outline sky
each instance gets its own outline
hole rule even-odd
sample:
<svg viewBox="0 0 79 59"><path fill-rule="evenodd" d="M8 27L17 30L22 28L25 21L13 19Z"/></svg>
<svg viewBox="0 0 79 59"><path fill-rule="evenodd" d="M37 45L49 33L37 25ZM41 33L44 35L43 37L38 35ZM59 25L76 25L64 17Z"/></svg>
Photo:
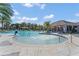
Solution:
<svg viewBox="0 0 79 59"><path fill-rule="evenodd" d="M21 22L31 23L42 24L47 21L50 21L51 23L56 21L63 20L74 22L79 22L79 4L77 3L15 3L11 4L11 5L14 12L14 15L10 18L12 19L12 23L23 23Z"/></svg>

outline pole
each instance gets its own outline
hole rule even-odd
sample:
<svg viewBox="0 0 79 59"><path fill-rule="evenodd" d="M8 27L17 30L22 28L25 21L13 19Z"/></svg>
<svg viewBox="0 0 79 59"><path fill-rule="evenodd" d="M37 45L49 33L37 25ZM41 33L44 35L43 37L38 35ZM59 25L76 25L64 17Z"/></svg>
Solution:
<svg viewBox="0 0 79 59"><path fill-rule="evenodd" d="M60 35L59 37L59 44L60 42Z"/></svg>
<svg viewBox="0 0 79 59"><path fill-rule="evenodd" d="M72 38L73 26L72 26L70 35L71 37L70 36L71 42L72 44Z"/></svg>
<svg viewBox="0 0 79 59"><path fill-rule="evenodd" d="M71 39L70 37L71 40L71 44L72 42L72 32L71 35Z"/></svg>

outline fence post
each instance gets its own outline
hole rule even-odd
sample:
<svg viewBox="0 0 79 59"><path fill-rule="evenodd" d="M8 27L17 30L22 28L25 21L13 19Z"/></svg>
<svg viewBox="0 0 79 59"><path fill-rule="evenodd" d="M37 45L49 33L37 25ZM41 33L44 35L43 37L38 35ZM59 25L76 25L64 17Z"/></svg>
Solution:
<svg viewBox="0 0 79 59"><path fill-rule="evenodd" d="M60 42L60 35L59 37L59 44Z"/></svg>
<svg viewBox="0 0 79 59"><path fill-rule="evenodd" d="M72 34L70 34L71 37L70 38L72 44Z"/></svg>

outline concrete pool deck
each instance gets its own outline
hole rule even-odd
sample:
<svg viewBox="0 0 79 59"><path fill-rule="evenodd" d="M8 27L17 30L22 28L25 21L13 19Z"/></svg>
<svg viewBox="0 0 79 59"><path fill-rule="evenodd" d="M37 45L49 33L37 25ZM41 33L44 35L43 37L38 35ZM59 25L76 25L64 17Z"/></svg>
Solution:
<svg viewBox="0 0 79 59"><path fill-rule="evenodd" d="M22 56L67 56L71 55L69 56L75 55L77 55L75 56L79 55L79 47L69 42L71 41L69 40L63 43L59 44L52 45L54 44L50 45L28 45L17 42L13 39L13 35L1 35L0 38L0 43L4 41L8 41L13 44L11 45L0 46L0 55L3 56L19 56L17 55ZM79 43L78 37L73 36L73 39L74 43ZM70 35L62 35L65 36L68 38L70 38Z"/></svg>

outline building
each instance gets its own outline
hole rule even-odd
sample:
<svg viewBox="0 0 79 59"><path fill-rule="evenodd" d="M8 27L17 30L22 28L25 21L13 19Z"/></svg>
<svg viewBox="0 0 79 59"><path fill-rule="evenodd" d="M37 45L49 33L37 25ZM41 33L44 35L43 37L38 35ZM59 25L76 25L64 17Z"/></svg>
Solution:
<svg viewBox="0 0 79 59"><path fill-rule="evenodd" d="M76 29L79 34L79 22L75 23L77 24L77 28Z"/></svg>
<svg viewBox="0 0 79 59"><path fill-rule="evenodd" d="M64 20L59 20L61 21L57 21L51 24L51 30L55 32L65 32L63 33L70 32L79 32L79 23L75 23L66 21Z"/></svg>

